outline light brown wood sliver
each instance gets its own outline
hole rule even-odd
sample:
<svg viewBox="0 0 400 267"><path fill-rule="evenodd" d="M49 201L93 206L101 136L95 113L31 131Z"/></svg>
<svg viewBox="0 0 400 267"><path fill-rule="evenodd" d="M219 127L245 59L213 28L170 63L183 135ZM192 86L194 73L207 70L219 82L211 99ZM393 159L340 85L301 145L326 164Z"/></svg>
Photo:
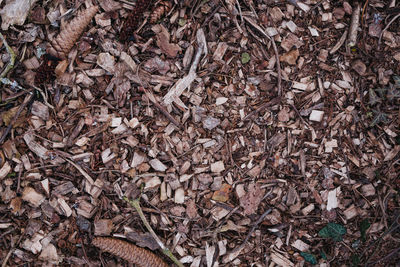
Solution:
<svg viewBox="0 0 400 267"><path fill-rule="evenodd" d="M48 49L48 53L57 58L64 59L67 57L69 52L75 44L76 42L98 10L98 6L93 6L88 8L80 13L66 25L66 27L60 32L58 36L51 41L51 45Z"/></svg>
<svg viewBox="0 0 400 267"><path fill-rule="evenodd" d="M126 241L114 238L108 237L96 237L92 240L92 244L97 247L104 251L112 254L132 263L136 264L139 267L168 267L169 265L165 263L162 259L153 253L143 248L137 246Z"/></svg>

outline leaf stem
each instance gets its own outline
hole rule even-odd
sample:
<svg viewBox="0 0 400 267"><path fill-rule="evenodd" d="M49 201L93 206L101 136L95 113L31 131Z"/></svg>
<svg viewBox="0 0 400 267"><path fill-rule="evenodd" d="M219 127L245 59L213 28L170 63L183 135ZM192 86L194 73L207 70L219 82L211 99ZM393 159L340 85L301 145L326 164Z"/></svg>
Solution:
<svg viewBox="0 0 400 267"><path fill-rule="evenodd" d="M0 34L0 39L1 39L3 43L6 48L7 52L8 53L10 57L10 61L8 63L6 67L0 75L0 78L4 78L10 70L14 67L15 61L16 56L13 50L8 44L5 38L1 32Z"/></svg>
<svg viewBox="0 0 400 267"><path fill-rule="evenodd" d="M122 198L128 202L131 206L135 208L139 215L143 223L151 235L156 241L160 247L164 255L165 255L171 259L178 267L184 267L184 266L173 254L163 243L161 240L154 231L147 220L142 210L140 205L139 198L132 200L131 200L126 197Z"/></svg>

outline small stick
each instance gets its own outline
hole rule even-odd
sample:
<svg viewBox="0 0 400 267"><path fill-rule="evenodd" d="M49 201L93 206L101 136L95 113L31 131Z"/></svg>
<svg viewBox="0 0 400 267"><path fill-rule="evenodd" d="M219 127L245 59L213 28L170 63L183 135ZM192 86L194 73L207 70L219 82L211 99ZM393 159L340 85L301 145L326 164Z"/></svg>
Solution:
<svg viewBox="0 0 400 267"><path fill-rule="evenodd" d="M348 32L348 30L345 30L345 31L339 40L329 52L329 54L334 54L344 43L346 39Z"/></svg>
<svg viewBox="0 0 400 267"><path fill-rule="evenodd" d="M247 22L261 33L261 34L272 42L272 44L274 51L276 59L277 70L278 76L278 96L281 97L282 95L282 78L280 62L279 55L276 44L273 38L266 33L261 26L257 25L253 20L253 19L247 16L244 16L244 18Z"/></svg>
<svg viewBox="0 0 400 267"><path fill-rule="evenodd" d="M17 241L14 245L13 247L12 245L9 251L4 259L3 263L2 263L1 267L6 267L7 265L8 260L10 257L15 248L16 247L17 247L21 240L24 235L24 232L23 232Z"/></svg>
<svg viewBox="0 0 400 267"><path fill-rule="evenodd" d="M0 38L3 42L3 43L6 48L7 52L9 55L10 56L10 60L3 72L0 74L0 78L4 78L10 70L14 67L15 61L16 56L14 52L10 46L8 44L2 33L0 33Z"/></svg>
<svg viewBox="0 0 400 267"><path fill-rule="evenodd" d="M388 29L391 24L399 17L400 17L400 13L398 14L394 17L393 18L385 27L381 32L381 33L379 37L378 45L378 49L380 49L381 40L384 32Z"/></svg>
<svg viewBox="0 0 400 267"><path fill-rule="evenodd" d="M281 100L281 97L276 97L270 101L263 104L255 110L251 112L247 115L244 117L242 121L244 121L248 120L254 116L254 115L263 110L267 108L268 107L278 104Z"/></svg>
<svg viewBox="0 0 400 267"><path fill-rule="evenodd" d="M271 208L270 208L261 215L259 219L255 222L253 226L240 246L237 247L233 250L227 255L229 259L229 255L233 255L241 251L244 247L252 234L258 226L264 219L272 210Z"/></svg>
<svg viewBox="0 0 400 267"><path fill-rule="evenodd" d="M159 104L157 100L153 94L149 91L143 87L141 89L143 90L150 101L166 116L172 123L178 127L183 130L184 128L184 126L173 117L161 104Z"/></svg>
<svg viewBox="0 0 400 267"><path fill-rule="evenodd" d="M25 98L23 102L19 107L17 111L14 116L10 122L8 126L0 138L0 144L4 144L3 143L8 135L12 128L14 123L16 122L22 111L27 105L30 101L32 99L33 95L34 94L30 93L29 94L25 96Z"/></svg>
<svg viewBox="0 0 400 267"><path fill-rule="evenodd" d="M171 259L178 267L184 267L184 266L173 254L163 243L161 240L154 231L149 223L146 218L141 208L140 203L138 198L133 200L130 200L126 197L124 197L124 200L128 202L131 206L135 208L139 215L143 223L151 235L160 247L164 255L165 255Z"/></svg>
<svg viewBox="0 0 400 267"><path fill-rule="evenodd" d="M359 26L360 16L360 4L357 2L354 7L349 30L348 41L348 46L351 47L355 46L357 41L357 31Z"/></svg>

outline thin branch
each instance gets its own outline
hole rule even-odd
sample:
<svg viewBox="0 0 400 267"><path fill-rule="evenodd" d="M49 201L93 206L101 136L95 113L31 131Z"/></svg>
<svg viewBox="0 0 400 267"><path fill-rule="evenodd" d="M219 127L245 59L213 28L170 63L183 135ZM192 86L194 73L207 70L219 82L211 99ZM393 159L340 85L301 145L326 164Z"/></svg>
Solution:
<svg viewBox="0 0 400 267"><path fill-rule="evenodd" d="M154 231L149 223L142 210L140 204L139 199L137 199L131 200L124 196L124 200L128 202L131 206L135 208L139 215L143 223L151 235L160 247L162 250L163 254L170 258L178 267L184 267L184 266L173 254L163 243L161 240Z"/></svg>
<svg viewBox="0 0 400 267"><path fill-rule="evenodd" d="M240 252L245 246L247 242L251 236L258 226L272 210L270 207L269 209L264 212L254 224L250 230L246 237L240 246L237 247L227 254L226 258L230 259L227 261L231 261L234 258L233 255L236 256L236 254L240 253Z"/></svg>
<svg viewBox="0 0 400 267"><path fill-rule="evenodd" d="M9 251L4 259L2 264L1 267L6 267L7 265L8 260L10 257L15 248L17 247L21 240L24 235L24 234L23 232L15 244L12 246L11 247Z"/></svg>
<svg viewBox="0 0 400 267"><path fill-rule="evenodd" d="M271 106L273 106L277 104L281 101L281 97L276 97L270 101L263 104L255 110L251 112L247 115L244 117L242 121L244 121L248 120L254 116L254 115L263 110Z"/></svg>
<svg viewBox="0 0 400 267"><path fill-rule="evenodd" d="M0 78L4 78L10 70L14 67L16 55L15 54L11 47L9 46L5 38L1 32L0 34L0 39L1 39L3 43L6 48L7 52L8 53L10 57L10 61L8 63L6 67L0 75Z"/></svg>
<svg viewBox="0 0 400 267"><path fill-rule="evenodd" d="M357 33L360 21L360 15L361 11L360 8L360 4L357 2L355 5L354 9L353 7L353 12L350 24L348 39L348 46L351 47L355 46L357 42Z"/></svg>
<svg viewBox="0 0 400 267"><path fill-rule="evenodd" d="M271 41L274 51L275 55L277 68L278 78L277 87L278 85L278 96L281 97L282 95L282 80L281 67L279 55L277 47L275 42L273 38L267 34L263 28L257 24L255 22L253 19L247 16L244 16L245 21L255 28L257 30L265 37Z"/></svg>
<svg viewBox="0 0 400 267"><path fill-rule="evenodd" d="M152 93L143 87L141 89L143 90L148 98L159 110L160 111L175 125L181 129L183 130L184 128L184 126L173 117L164 107L160 104Z"/></svg>
<svg viewBox="0 0 400 267"><path fill-rule="evenodd" d="M395 20L400 17L400 13L398 14L394 17L390 21L381 32L379 38L378 45L378 49L380 49L381 40L384 33Z"/></svg>

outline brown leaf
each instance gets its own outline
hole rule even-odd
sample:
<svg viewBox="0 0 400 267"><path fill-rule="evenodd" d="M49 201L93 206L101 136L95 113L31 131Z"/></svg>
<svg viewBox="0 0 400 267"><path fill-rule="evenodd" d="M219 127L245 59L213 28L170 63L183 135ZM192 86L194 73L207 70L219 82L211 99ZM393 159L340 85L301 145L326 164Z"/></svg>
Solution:
<svg viewBox="0 0 400 267"><path fill-rule="evenodd" d="M280 57L280 60L289 64L290 65L295 65L298 57L299 57L299 51L300 50L297 49L293 50L284 54Z"/></svg>
<svg viewBox="0 0 400 267"><path fill-rule="evenodd" d="M132 241L137 245L141 247L145 247L150 249L151 250L156 250L160 248L158 244L155 240L151 235L152 234L146 233L130 232L126 234L126 236L127 238Z"/></svg>
<svg viewBox="0 0 400 267"><path fill-rule="evenodd" d="M261 189L259 184L251 183L250 185L249 183L248 191L245 195L240 198L240 204L244 209L244 215L248 215L252 214L256 212L262 199L264 195L265 191L264 189Z"/></svg>
<svg viewBox="0 0 400 267"><path fill-rule="evenodd" d="M157 37L157 44L162 51L168 56L174 59L181 50L181 48L176 44L170 43L170 35L165 27L161 25L156 25L152 27L152 30L156 33Z"/></svg>
<svg viewBox="0 0 400 267"><path fill-rule="evenodd" d="M223 184L220 189L220 190L214 192L213 196L212 197L213 200L221 202L226 202L229 198L230 193L231 191L231 186L228 184Z"/></svg>

